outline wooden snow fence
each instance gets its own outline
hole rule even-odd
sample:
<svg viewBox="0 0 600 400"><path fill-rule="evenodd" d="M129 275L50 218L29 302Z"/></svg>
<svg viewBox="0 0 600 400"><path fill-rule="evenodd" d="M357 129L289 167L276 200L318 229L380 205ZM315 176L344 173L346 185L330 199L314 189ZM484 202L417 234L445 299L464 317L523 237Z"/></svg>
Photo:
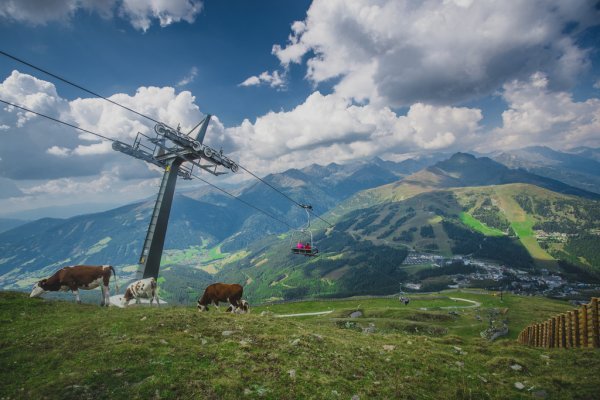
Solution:
<svg viewBox="0 0 600 400"><path fill-rule="evenodd" d="M532 324L521 331L518 337L519 343L536 347L555 348L600 348L599 304L599 298L592 298L589 304L582 305L578 308L573 310L553 317L544 322Z"/></svg>

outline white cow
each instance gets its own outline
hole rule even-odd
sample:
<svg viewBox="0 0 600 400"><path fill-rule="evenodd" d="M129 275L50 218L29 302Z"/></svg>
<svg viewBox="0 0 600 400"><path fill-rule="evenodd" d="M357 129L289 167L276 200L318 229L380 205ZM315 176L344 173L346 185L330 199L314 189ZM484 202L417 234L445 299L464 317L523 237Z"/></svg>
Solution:
<svg viewBox="0 0 600 400"><path fill-rule="evenodd" d="M136 304L139 304L139 298L150 299L150 307L154 299L159 307L159 300L157 294L157 284L156 280L152 277L150 277L131 283L127 288L124 295L121 299L124 306L127 306L132 299L136 299Z"/></svg>

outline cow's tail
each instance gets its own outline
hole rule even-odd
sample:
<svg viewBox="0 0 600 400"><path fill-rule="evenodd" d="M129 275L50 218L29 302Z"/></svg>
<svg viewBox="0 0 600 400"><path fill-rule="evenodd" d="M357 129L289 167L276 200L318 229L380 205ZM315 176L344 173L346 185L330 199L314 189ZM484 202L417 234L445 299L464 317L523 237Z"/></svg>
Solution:
<svg viewBox="0 0 600 400"><path fill-rule="evenodd" d="M112 272L114 276L115 282L115 287L116 293L118 296L119 289L117 277L115 269L114 270L113 266L109 266L112 271Z"/></svg>

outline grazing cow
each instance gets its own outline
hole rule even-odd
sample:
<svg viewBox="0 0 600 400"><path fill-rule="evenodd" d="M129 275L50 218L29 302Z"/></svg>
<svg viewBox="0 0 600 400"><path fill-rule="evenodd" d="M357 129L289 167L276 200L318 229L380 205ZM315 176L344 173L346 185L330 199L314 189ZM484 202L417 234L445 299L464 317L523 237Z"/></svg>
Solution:
<svg viewBox="0 0 600 400"><path fill-rule="evenodd" d="M151 307L154 299L159 307L159 300L157 294L157 283L154 277L150 277L131 283L127 288L121 300L124 306L127 306L132 299L136 299L136 304L139 303L141 298L149 298Z"/></svg>
<svg viewBox="0 0 600 400"><path fill-rule="evenodd" d="M230 304L226 311L227 312L231 312L241 314L245 313L249 313L249 309L250 309L249 303L245 300L240 300L240 305L238 308L234 308L234 306Z"/></svg>
<svg viewBox="0 0 600 400"><path fill-rule="evenodd" d="M102 285L102 297L101 306L108 306L110 302L109 283L111 276L111 270L115 278L115 282L116 292L118 292L118 286L116 274L114 269L111 265L96 266L79 265L75 266L68 266L61 269L48 278L38 281L33 288L30 297L38 297L48 291L66 291L71 290L76 296L77 303L81 303L79 293L79 289L90 290Z"/></svg>
<svg viewBox="0 0 600 400"><path fill-rule="evenodd" d="M198 301L198 311L208 311L208 305L211 303L218 307L219 302L230 302L233 311L240 307L240 302L243 292L243 287L238 284L232 284L216 283L210 285L206 288L202 297Z"/></svg>

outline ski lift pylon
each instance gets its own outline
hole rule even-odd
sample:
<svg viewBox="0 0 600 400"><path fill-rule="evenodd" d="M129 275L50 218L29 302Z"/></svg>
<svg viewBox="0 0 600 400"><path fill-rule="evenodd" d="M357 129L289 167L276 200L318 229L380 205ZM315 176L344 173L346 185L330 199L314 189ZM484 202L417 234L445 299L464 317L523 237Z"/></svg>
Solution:
<svg viewBox="0 0 600 400"><path fill-rule="evenodd" d="M292 254L308 256L316 256L319 251L318 250L313 241L313 236L310 227L310 215L309 210L312 210L312 206L301 204L300 206L304 209L307 215L307 224L305 226L293 231L290 238L290 246Z"/></svg>

